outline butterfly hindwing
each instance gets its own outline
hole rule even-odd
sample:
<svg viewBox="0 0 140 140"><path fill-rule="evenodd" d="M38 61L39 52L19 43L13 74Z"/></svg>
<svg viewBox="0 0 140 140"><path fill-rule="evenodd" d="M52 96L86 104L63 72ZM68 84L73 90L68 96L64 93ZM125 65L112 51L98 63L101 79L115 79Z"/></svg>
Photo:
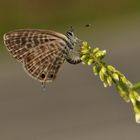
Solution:
<svg viewBox="0 0 140 140"><path fill-rule="evenodd" d="M58 71L60 67L64 62L65 61L65 57L63 51L57 48L53 49L45 46L40 46L35 48L34 48L29 51L24 60L23 65L24 68L27 73L32 77L40 81L41 82L50 82L54 80Z"/></svg>

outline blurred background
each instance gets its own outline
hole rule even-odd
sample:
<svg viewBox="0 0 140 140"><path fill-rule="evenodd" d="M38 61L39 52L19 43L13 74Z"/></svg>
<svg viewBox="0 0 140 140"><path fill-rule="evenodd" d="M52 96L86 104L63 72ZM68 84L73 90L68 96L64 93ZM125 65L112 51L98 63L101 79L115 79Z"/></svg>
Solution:
<svg viewBox="0 0 140 140"><path fill-rule="evenodd" d="M65 63L60 71L56 80L52 83L47 85L46 91L43 91L40 83L29 77L24 71L21 65L9 55L3 43L2 37L5 32L17 29L26 28L48 29L64 33L68 30L70 26L73 26L77 35L80 39L88 41L92 46L107 50L106 62L114 66L123 73L124 73L129 80L135 83L140 81L140 77L139 73L140 69L139 61L140 57L140 1L136 0L74 0L67 1L63 0L55 1L57 0L11 0L0 0L0 140L7 140L59 140L118 140L116 139L124 140L139 139L140 125L135 123L134 113L131 104L126 104L116 91L115 87L107 88L105 89L99 79L92 74L92 67L80 64L78 65L72 65ZM84 28L84 24L92 24L91 28Z"/></svg>

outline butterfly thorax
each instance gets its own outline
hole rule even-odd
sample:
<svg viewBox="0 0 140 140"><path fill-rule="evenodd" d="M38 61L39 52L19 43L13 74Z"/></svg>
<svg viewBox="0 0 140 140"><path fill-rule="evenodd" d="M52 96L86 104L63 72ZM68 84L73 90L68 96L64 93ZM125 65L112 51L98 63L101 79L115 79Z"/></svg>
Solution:
<svg viewBox="0 0 140 140"><path fill-rule="evenodd" d="M67 31L66 33L66 37L67 37L69 42L71 46L71 49L73 49L77 46L79 45L80 41L74 34L72 31Z"/></svg>

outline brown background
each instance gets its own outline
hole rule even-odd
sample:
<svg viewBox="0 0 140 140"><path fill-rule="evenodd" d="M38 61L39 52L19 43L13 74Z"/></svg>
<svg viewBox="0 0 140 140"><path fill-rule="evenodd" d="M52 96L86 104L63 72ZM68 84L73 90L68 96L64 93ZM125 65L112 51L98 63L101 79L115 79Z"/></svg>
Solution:
<svg viewBox="0 0 140 140"><path fill-rule="evenodd" d="M40 83L32 79L23 71L22 66L18 63L9 55L4 46L1 38L0 61L0 140L119 140L135 140L140 138L140 125L135 123L134 113L131 104L125 103L119 95L114 87L108 88L104 88L98 77L95 77L92 73L92 67L80 64L75 66L67 63L64 64L55 82L47 85L46 91L42 90ZM140 77L139 73L140 69L140 21L139 2L134 0L123 1L102 1L86 1L45 1L41 0L20 1L16 0L12 1L1 1L0 2L1 29L0 33L2 39L2 36L5 32L19 28L41 28L52 29L63 33L72 25L74 25L77 34L80 39L87 40L92 46L107 50L107 55L104 61L114 66L127 76L129 80L135 83L140 81ZM88 29L84 29L83 25L91 22L92 26Z"/></svg>

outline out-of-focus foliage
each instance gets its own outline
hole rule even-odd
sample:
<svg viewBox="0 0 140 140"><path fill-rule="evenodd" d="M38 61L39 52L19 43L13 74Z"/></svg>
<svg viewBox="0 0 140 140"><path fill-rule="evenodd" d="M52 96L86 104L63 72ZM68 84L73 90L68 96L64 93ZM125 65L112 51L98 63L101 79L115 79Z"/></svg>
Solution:
<svg viewBox="0 0 140 140"><path fill-rule="evenodd" d="M104 1L104 0L97 1L99 0L73 0L69 1L61 0L60 1L54 0L23 0L25 1L19 0L15 0L11 1L7 0L1 0L0 3L0 14L1 20L0 25L1 29L1 33L6 30L17 28L26 27L40 27L44 28L56 26L60 26L62 27L68 25L68 26L75 23L89 21L94 21L101 18L107 18L105 17L110 16L114 17L118 15L129 14L133 12L135 12L140 11L139 4L140 6L140 1L134 0L113 0L115 1L108 0Z"/></svg>

